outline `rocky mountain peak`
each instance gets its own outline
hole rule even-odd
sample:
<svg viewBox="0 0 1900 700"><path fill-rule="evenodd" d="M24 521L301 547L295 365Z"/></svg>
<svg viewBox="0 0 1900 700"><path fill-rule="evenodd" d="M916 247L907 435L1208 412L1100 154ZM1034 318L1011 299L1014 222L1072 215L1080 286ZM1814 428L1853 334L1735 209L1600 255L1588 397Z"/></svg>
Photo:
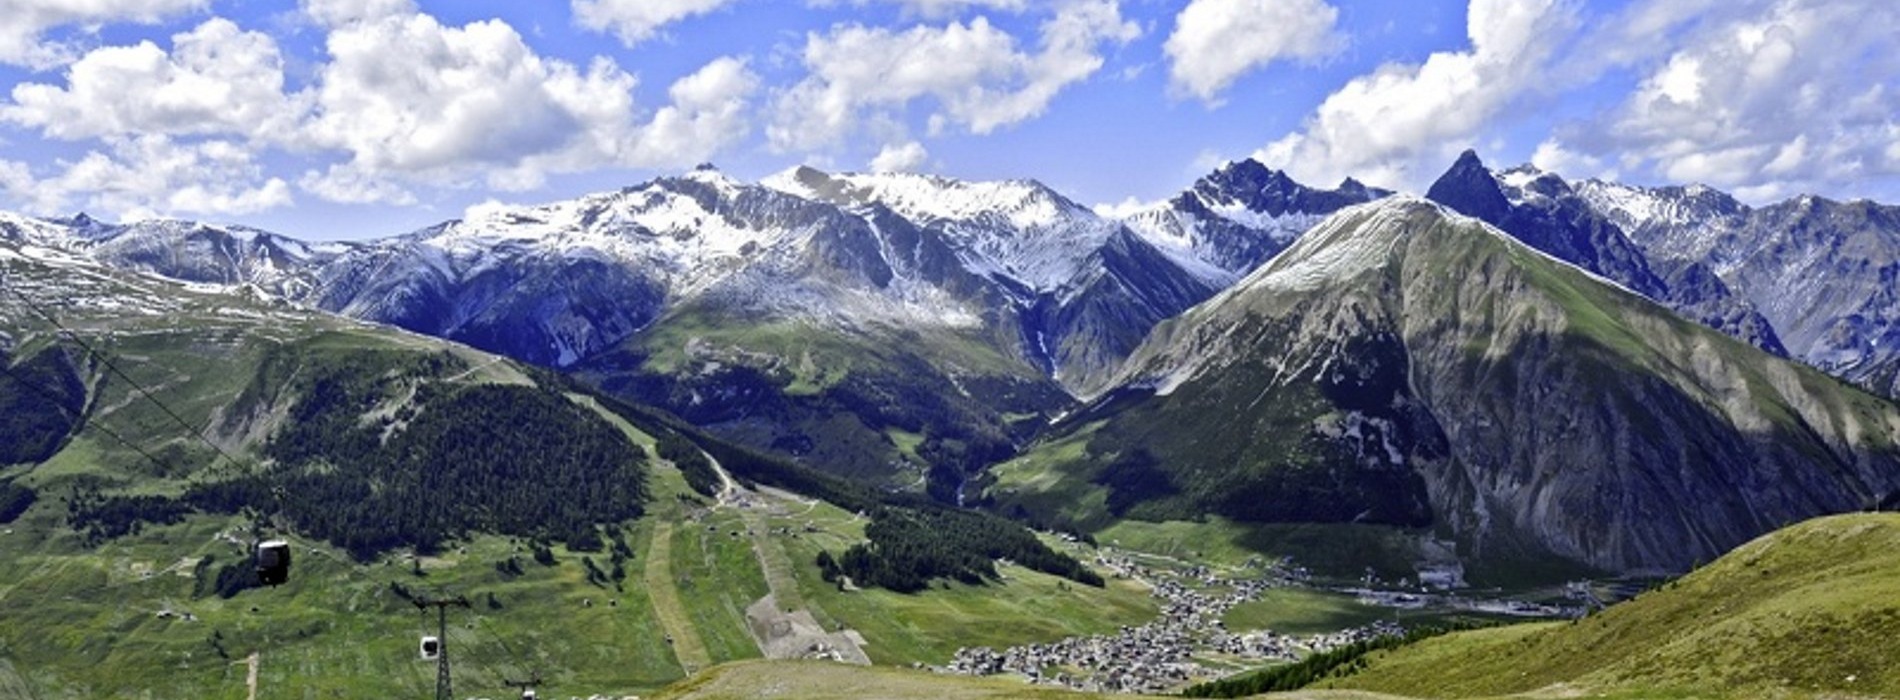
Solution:
<svg viewBox="0 0 1900 700"><path fill-rule="evenodd" d="M1511 206L1497 179L1481 160L1474 150L1465 150L1447 172L1432 184L1427 193L1427 198L1451 207L1456 210L1494 224L1504 219Z"/></svg>

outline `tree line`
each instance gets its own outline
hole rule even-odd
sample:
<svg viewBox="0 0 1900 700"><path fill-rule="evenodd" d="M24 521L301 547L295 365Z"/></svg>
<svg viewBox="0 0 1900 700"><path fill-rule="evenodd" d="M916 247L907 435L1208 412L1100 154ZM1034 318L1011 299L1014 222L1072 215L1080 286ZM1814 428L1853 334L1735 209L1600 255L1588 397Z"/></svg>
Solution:
<svg viewBox="0 0 1900 700"><path fill-rule="evenodd" d="M37 501L37 493L31 488L14 480L0 482L0 524L6 524L11 523L25 513Z"/></svg>
<svg viewBox="0 0 1900 700"><path fill-rule="evenodd" d="M993 560L1008 559L1028 568L1094 586L1105 585L1100 576L1069 555L1051 549L1021 524L987 512L957 509L913 493L881 493L842 478L703 434L697 428L657 411L604 397L602 404L653 434L678 436L695 444L719 462L734 479L748 486L763 484L826 501L845 510L867 514L871 522L866 528L867 542L852 546L836 558L826 552L817 564L828 581L847 574L856 585L909 593L924 590L932 580L949 579L980 585L998 579Z"/></svg>
<svg viewBox="0 0 1900 700"><path fill-rule="evenodd" d="M264 405L291 396L287 417L262 448L267 467L191 488L180 498L76 495L69 509L71 524L94 541L135 532L141 522L171 522L190 512L253 513L339 547L364 560L402 546L430 551L475 531L579 542L598 539L596 523L616 523L641 516L647 491L645 454L613 425L555 392L530 386L449 384L436 380L457 364L453 357L360 349L320 354L290 348L266 360L238 404Z"/></svg>
<svg viewBox="0 0 1900 700"><path fill-rule="evenodd" d="M989 514L938 507L909 508L886 507L879 509L866 529L867 542L853 545L835 559L826 551L816 561L827 581L848 575L855 585L881 587L908 594L926 589L934 579L949 579L972 585L982 585L999 579L994 562L1004 558L1025 567L1099 588L1105 580L1074 558L1051 549L1022 525Z"/></svg>
<svg viewBox="0 0 1900 700"><path fill-rule="evenodd" d="M65 351L57 347L49 347L16 364L10 364L13 359L0 352L0 465L43 462L59 451L69 435L78 429L87 398L87 389L79 368Z"/></svg>
<svg viewBox="0 0 1900 700"><path fill-rule="evenodd" d="M682 473L687 483L694 491L709 497L718 496L722 483L711 461L694 443L674 431L658 431L656 450L659 457L673 463Z"/></svg>

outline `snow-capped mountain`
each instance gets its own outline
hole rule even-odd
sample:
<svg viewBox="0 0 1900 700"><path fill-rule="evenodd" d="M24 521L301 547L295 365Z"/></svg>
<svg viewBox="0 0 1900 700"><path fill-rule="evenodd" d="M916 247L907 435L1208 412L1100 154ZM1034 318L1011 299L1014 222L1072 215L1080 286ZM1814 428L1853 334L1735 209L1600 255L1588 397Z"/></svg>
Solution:
<svg viewBox="0 0 1900 700"><path fill-rule="evenodd" d="M1683 315L1780 356L1788 354L1771 323L1748 300L1735 294L1707 266L1688 260L1657 264L1626 233L1614 218L1603 213L1560 176L1526 165L1498 172L1490 171L1473 151L1467 151L1429 188L1428 198L1498 227L1531 247L1596 273L1669 307Z"/></svg>
<svg viewBox="0 0 1900 700"><path fill-rule="evenodd" d="M408 235L367 244L322 267L311 300L316 306L454 339L544 365L566 366L611 347L657 319L671 305L713 293L743 274L795 258L827 229L849 228L858 222L831 209L755 186L743 186L716 171L708 169L617 191L537 206L496 208ZM786 294L752 299L759 303L795 303L802 295Z"/></svg>
<svg viewBox="0 0 1900 700"><path fill-rule="evenodd" d="M1131 358L1119 389L1063 421L986 494L1001 508L1034 507L1078 523L1221 516L1243 522L1355 522L1428 528L1451 537L1471 569L1566 560L1593 570L1643 575L1680 571L1790 520L1863 507L1900 488L1900 408L1811 370L1690 322L1618 283L1524 244L1513 235L1423 198L1400 196L1344 209L1304 235L1288 250L1217 296L1158 327Z"/></svg>
<svg viewBox="0 0 1900 700"><path fill-rule="evenodd" d="M1172 199L1127 217L1124 223L1213 287L1225 287L1276 255L1322 219L1340 209L1389 195L1389 191L1371 188L1349 178L1334 190L1320 190L1300 184L1283 172L1270 169L1255 159L1229 162Z"/></svg>
<svg viewBox="0 0 1900 700"><path fill-rule="evenodd" d="M0 236L83 254L97 261L118 268L151 273L182 281L226 285L250 285L282 298L295 299L309 293L312 272L354 248L356 244L342 243L313 244L247 227L215 225L181 220L152 220L123 224L106 224L81 213L69 219L40 219L0 213Z"/></svg>
<svg viewBox="0 0 1900 700"><path fill-rule="evenodd" d="M1279 251L1321 215L1386 193L1348 182L1338 190L1312 190L1251 160L1226 165L1165 205L1123 221L1104 217L1034 180L973 182L916 174L832 174L801 166L755 183L741 183L709 166L616 191L536 206L495 207L412 234L357 243L312 245L257 230L168 221L109 226L82 216L69 220L7 219L6 232L87 253L106 263L192 281L251 285L311 306L452 339L541 364L568 367L609 349L684 308L788 320L850 333L878 326L975 332L1004 356L1079 394L1098 387L1153 325L1210 296Z"/></svg>
<svg viewBox="0 0 1900 700"><path fill-rule="evenodd" d="M241 227L166 221L109 226L82 216L56 220L0 215L0 236L85 256L113 266L198 282L247 285L297 303L450 339L577 374L759 445L872 472L905 461L977 465L1032 434L1034 422L997 416L1045 416L1106 390L1154 326L1219 293L1273 258L1331 213L1391 194L1348 180L1333 191L1308 187L1253 160L1229 163L1164 203L1121 219L1104 216L1033 180L975 182L923 175L830 173L799 167L750 184L708 167L620 189L542 205L493 207L407 235L346 244L313 244ZM1597 182L1572 183L1529 166L1493 172L1468 153L1431 188L1430 198L1489 222L1535 248L1658 301L1695 320L1777 353L1784 324L1799 335L1796 356L1871 385L1883 380L1894 289L1883 242L1895 230L1890 209L1816 201L1754 211L1706 187L1643 189ZM887 429L929 435L921 447L901 449Z"/></svg>
<svg viewBox="0 0 1900 700"><path fill-rule="evenodd" d="M1562 179L1527 166L1496 173L1488 169L1474 151L1467 150L1428 190L1427 198L1502 229L1530 246L1615 281L1636 292L1652 298L1667 297L1667 286L1650 268L1641 251L1612 223L1597 214L1583 199L1576 197Z"/></svg>
<svg viewBox="0 0 1900 700"><path fill-rule="evenodd" d="M1103 218L1036 181L969 182L928 175L900 173L831 175L803 166L766 178L765 186L815 201L828 202L851 211L879 206L919 227L939 231L959 255L967 269L1033 293L1057 291L1081 273L1086 252L1101 248L1120 226Z"/></svg>
<svg viewBox="0 0 1900 700"><path fill-rule="evenodd" d="M1084 392L1107 377L1153 325L1206 298L1220 288L1198 272L1208 264L1173 256L1119 222L1099 215L1036 181L969 182L916 174L829 174L802 166L766 179L765 186L816 201L828 202L873 222L881 232L895 219L956 257L962 281L946 280L952 289L967 289L971 280L984 289L975 296L987 300L988 313L1017 335L1023 356L1072 391Z"/></svg>
<svg viewBox="0 0 1900 700"><path fill-rule="evenodd" d="M0 238L23 244L44 247L68 247L75 242L74 228L71 224L25 216L9 212L0 212Z"/></svg>
<svg viewBox="0 0 1900 700"><path fill-rule="evenodd" d="M878 430L895 420L950 439L984 423L974 442L1007 449L1012 439L1000 421L979 417L977 404L950 408L909 401L923 417L895 418L869 396L819 407L830 393L892 395L1016 397L1015 414L1058 409L1072 393L1109 376L1152 326L1218 291L1133 231L1032 181L968 182L918 175L829 174L803 167L753 185L707 167L616 191L537 206L495 208L405 236L362 243L315 267L303 302L359 318L381 321L547 365L567 367L708 424L725 424L761 444L798 452L840 442L888 442ZM819 418L856 412L872 434L847 440L815 433ZM829 458L862 463L862 455Z"/></svg>
<svg viewBox="0 0 1900 700"><path fill-rule="evenodd" d="M1793 356L1889 396L1900 395L1900 218L1900 208L1865 201L1839 202L1807 195L1754 209L1719 191L1703 186L1645 188L1593 180L1578 185L1579 192L1596 208L1620 223L1657 263L1705 267L1740 297L1750 300L1773 325Z"/></svg>

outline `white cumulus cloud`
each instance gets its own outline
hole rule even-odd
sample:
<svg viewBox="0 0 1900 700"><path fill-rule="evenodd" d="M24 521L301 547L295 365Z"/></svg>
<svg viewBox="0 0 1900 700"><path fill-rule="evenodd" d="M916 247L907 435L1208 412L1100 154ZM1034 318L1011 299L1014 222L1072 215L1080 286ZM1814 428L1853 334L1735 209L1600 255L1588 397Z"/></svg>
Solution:
<svg viewBox="0 0 1900 700"><path fill-rule="evenodd" d="M1462 148L1525 93L1537 87L1556 47L1574 29L1574 16L1567 3L1557 0L1472 0L1468 14L1469 51L1434 53L1421 64L1389 64L1354 79L1327 97L1299 131L1277 140L1256 154L1261 161L1308 181L1333 182L1349 176L1383 185L1417 187L1443 167L1449 154Z"/></svg>
<svg viewBox="0 0 1900 700"><path fill-rule="evenodd" d="M756 79L741 60L719 59L673 85L673 103L643 122L632 98L637 79L607 58L596 58L587 68L537 55L513 28L497 19L451 28L422 13L352 23L331 32L327 44L331 59L320 72L315 119L306 132L310 146L348 153L347 161L305 182L314 193L347 201L406 199L393 180L452 187L478 179L497 189L518 190L540 186L546 174L615 166L648 167L686 165L728 145L744 134L746 98L756 89Z"/></svg>
<svg viewBox="0 0 1900 700"><path fill-rule="evenodd" d="M215 17L171 38L169 49L150 41L91 50L72 62L58 82L23 82L0 105L0 122L30 130L49 140L84 144L85 155L69 162L6 165L3 173L5 194L33 210L54 212L78 205L115 213L244 213L289 203L290 186L283 177L265 176L263 163L302 171L295 185L320 199L348 203L414 204L417 188L485 187L509 192L538 188L548 175L614 168L677 168L703 161L747 137L758 78L742 58L718 58L674 82L659 105L635 104L636 76L602 56L583 66L538 54L507 22L493 20L448 27L405 0L302 0L304 13L324 29L326 60L317 64L308 86L293 90L286 81L285 57L272 37Z"/></svg>
<svg viewBox="0 0 1900 700"><path fill-rule="evenodd" d="M984 9L1013 12L1024 11L1028 6L1027 0L850 0L850 5L863 6L875 4L898 5L909 15L937 18L954 16L973 9ZM841 5L844 0L813 0L812 5L822 7Z"/></svg>
<svg viewBox="0 0 1900 700"><path fill-rule="evenodd" d="M1613 180L1617 177L1615 171L1607 169L1602 159L1594 156L1574 151L1567 147L1558 139L1550 138L1541 142L1535 149L1529 163L1543 171L1557 173L1567 178L1579 179L1584 178L1600 178Z"/></svg>
<svg viewBox="0 0 1900 700"><path fill-rule="evenodd" d="M227 141L178 142L161 134L133 138L113 137L106 140L106 150L94 150L75 161L55 163L55 172L37 177L25 166L0 167L0 188L30 212L45 215L69 214L82 209L124 219L139 219L157 216L241 215L292 204L291 186L280 178L267 176L246 147Z"/></svg>
<svg viewBox="0 0 1900 700"><path fill-rule="evenodd" d="M1313 60L1332 54L1344 45L1344 39L1336 29L1338 9L1321 0L1193 0L1176 16L1174 30L1163 46L1170 63L1170 77L1175 88L1211 103L1240 76L1278 60L1293 59Z"/></svg>
<svg viewBox="0 0 1900 700"><path fill-rule="evenodd" d="M651 39L666 25L697 15L706 14L731 4L737 0L573 0L572 7L576 21L583 27L595 31L612 32L629 47Z"/></svg>
<svg viewBox="0 0 1900 700"><path fill-rule="evenodd" d="M44 32L54 28L75 25L102 25L112 23L155 23L187 12L201 10L209 6L209 0L8 0L0 5L0 62L46 67L65 62L69 53L64 47L49 45L43 41Z"/></svg>
<svg viewBox="0 0 1900 700"><path fill-rule="evenodd" d="M741 59L727 57L714 60L694 73L679 80L668 89L671 104L659 110L649 122L637 129L638 136L630 150L622 149L620 164L632 167L678 167L707 161L716 153L746 137L750 130L751 97L759 90L760 80Z"/></svg>
<svg viewBox="0 0 1900 700"><path fill-rule="evenodd" d="M413 14L419 10L413 0L299 0L305 14L322 26L334 28L354 23L379 20Z"/></svg>
<svg viewBox="0 0 1900 700"><path fill-rule="evenodd" d="M1162 204L1162 201L1144 201L1130 195L1120 202L1110 203L1097 203L1091 207L1092 211L1099 216L1112 219L1125 219L1153 209Z"/></svg>
<svg viewBox="0 0 1900 700"><path fill-rule="evenodd" d="M236 134L267 139L294 131L301 112L296 97L285 94L282 57L275 42L265 34L244 31L228 20L215 18L174 37L170 53L149 41L130 46L99 48L88 53L66 68L64 86L23 82L12 89L12 103L0 105L0 120L39 130L47 137L70 140L117 135L162 134Z"/></svg>
<svg viewBox="0 0 1900 700"><path fill-rule="evenodd" d="M928 98L936 104L927 121L931 133L955 126L980 135L1041 115L1062 90L1093 75L1104 64L1103 46L1130 41L1140 34L1139 26L1122 18L1115 0L1074 0L1057 5L1053 15L1039 26L1039 51L1022 50L1015 37L982 17L941 26L917 26L903 30L847 24L809 35L802 56L810 75L775 97L767 136L779 150L819 150L837 145L864 129L885 132L887 143L906 131L902 111L914 101Z"/></svg>
<svg viewBox="0 0 1900 700"><path fill-rule="evenodd" d="M1810 190L1849 191L1874 178L1900 176L1900 164L1890 157L1894 142L1894 114L1900 114L1900 52L1893 51L1893 28L1900 25L1900 7L1885 1L1760 0L1735 3L1718 16L1704 20L1678 40L1619 107L1577 129L1571 141L1673 181L1709 183L1768 199Z"/></svg>
<svg viewBox="0 0 1900 700"><path fill-rule="evenodd" d="M928 150L920 143L913 141L900 144L885 145L869 164L871 171L879 173L902 172L916 172L928 161L929 155Z"/></svg>

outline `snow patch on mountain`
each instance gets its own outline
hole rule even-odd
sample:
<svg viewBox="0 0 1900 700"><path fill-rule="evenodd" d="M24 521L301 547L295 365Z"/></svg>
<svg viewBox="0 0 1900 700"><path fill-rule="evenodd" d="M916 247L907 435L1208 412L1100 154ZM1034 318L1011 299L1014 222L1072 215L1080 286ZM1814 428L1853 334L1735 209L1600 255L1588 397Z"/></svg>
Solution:
<svg viewBox="0 0 1900 700"><path fill-rule="evenodd" d="M1574 189L1593 209L1608 217L1653 255L1674 258L1705 257L1720 244L1721 240L1742 224L1750 209L1723 192L1698 184L1679 187L1650 188L1592 179L1577 183Z"/></svg>
<svg viewBox="0 0 1900 700"><path fill-rule="evenodd" d="M1388 194L1348 180L1332 191L1308 187L1251 158L1226 164L1173 199L1128 214L1121 220L1132 230L1208 284L1217 288L1226 288L1289 246L1292 242L1335 211Z"/></svg>
<svg viewBox="0 0 1900 700"><path fill-rule="evenodd" d="M1239 279L1240 272L1227 269L1204 257L1200 249L1206 237L1202 232L1204 222L1194 214L1176 210L1166 203L1122 218L1123 224L1202 282L1216 288L1225 288Z"/></svg>
<svg viewBox="0 0 1900 700"><path fill-rule="evenodd" d="M9 239L40 246L65 246L73 240L70 227L60 225L40 219L25 216L9 212L0 212L0 238Z"/></svg>
<svg viewBox="0 0 1900 700"><path fill-rule="evenodd" d="M749 226L715 210L699 198L677 190L670 181L662 180L619 192L590 195L578 199L531 206L487 208L469 219L442 226L437 233L420 237L416 243L440 250L443 272L462 278L481 271L484 266L507 262L493 253L511 247L564 256L603 259L664 273L679 296L690 296L716 283L751 254L809 231ZM717 172L696 171L682 180L712 185L723 202L735 197L742 186Z"/></svg>
<svg viewBox="0 0 1900 700"><path fill-rule="evenodd" d="M1330 281L1350 278L1384 265L1404 230L1402 221L1420 206L1437 206L1418 198L1402 196L1347 209L1311 230L1290 248L1236 287L1237 293L1248 289L1267 288L1288 291L1307 291L1319 288Z"/></svg>
<svg viewBox="0 0 1900 700"><path fill-rule="evenodd" d="M918 225L941 232L951 243L966 268L981 275L1007 279L1036 292L1056 291L1078 275L1089 253L1103 246L1122 226L1032 180L966 181L912 173L832 174L800 166L764 179L762 185L786 193L855 210L878 205Z"/></svg>

